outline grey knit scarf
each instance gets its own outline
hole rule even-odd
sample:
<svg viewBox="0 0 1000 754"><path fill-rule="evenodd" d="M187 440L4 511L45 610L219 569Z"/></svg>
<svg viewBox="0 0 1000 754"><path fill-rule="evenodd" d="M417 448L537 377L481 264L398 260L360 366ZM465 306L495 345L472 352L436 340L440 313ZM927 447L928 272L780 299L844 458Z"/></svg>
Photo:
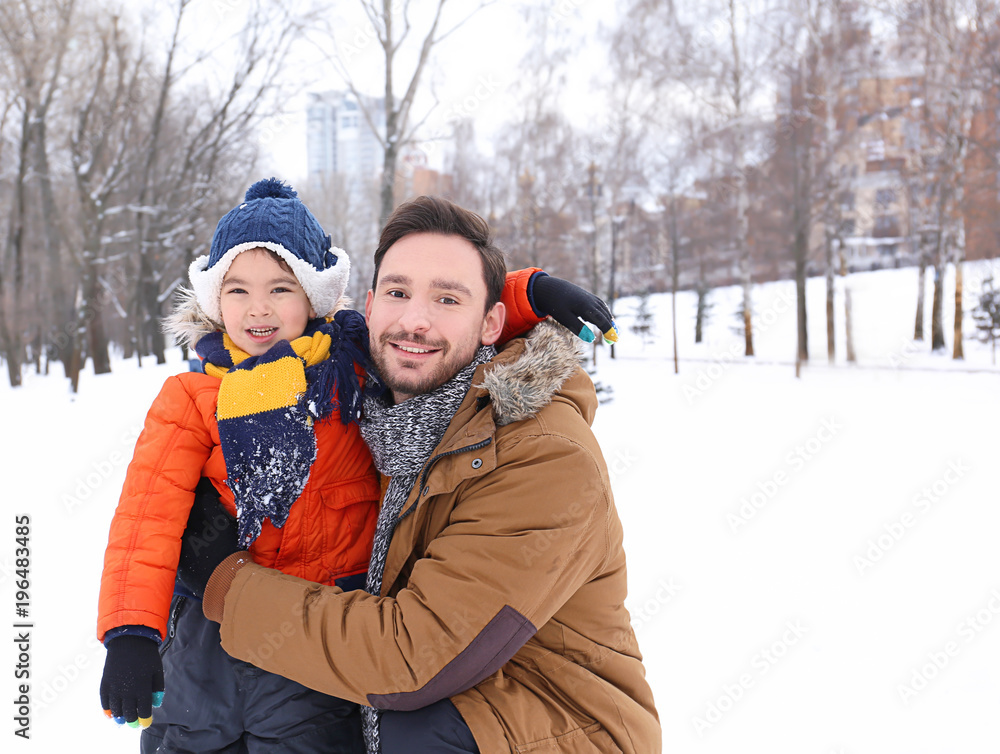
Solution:
<svg viewBox="0 0 1000 754"><path fill-rule="evenodd" d="M470 388L475 368L495 357L496 351L492 346L480 346L471 363L442 385L431 392L415 396L397 405L388 405L379 397L370 397L365 400L363 417L360 423L361 435L370 448L377 470L390 478L377 521L367 579L366 591L374 595L380 595L387 553L399 515L423 467L442 438L448 426ZM380 711L363 705L361 709L364 736L369 754L379 754L381 750L379 732Z"/></svg>

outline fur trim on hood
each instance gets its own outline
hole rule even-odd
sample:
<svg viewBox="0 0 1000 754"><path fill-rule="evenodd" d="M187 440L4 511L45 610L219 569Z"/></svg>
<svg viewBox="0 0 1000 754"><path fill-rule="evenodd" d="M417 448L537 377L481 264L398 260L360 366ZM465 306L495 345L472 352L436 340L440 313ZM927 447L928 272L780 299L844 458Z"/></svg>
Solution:
<svg viewBox="0 0 1000 754"><path fill-rule="evenodd" d="M194 291L183 287L177 289L177 303L172 313L163 319L162 328L165 334L172 337L177 344L193 348L202 337L213 332L224 329L221 323L214 322L199 305ZM331 317L337 312L350 307L351 301L347 296L341 296L334 308L324 316Z"/></svg>
<svg viewBox="0 0 1000 754"><path fill-rule="evenodd" d="M549 404L569 377L580 367L580 340L566 328L548 319L535 326L525 339L524 349L518 358L496 364L487 371L480 386L489 392L497 426L503 426L532 417Z"/></svg>

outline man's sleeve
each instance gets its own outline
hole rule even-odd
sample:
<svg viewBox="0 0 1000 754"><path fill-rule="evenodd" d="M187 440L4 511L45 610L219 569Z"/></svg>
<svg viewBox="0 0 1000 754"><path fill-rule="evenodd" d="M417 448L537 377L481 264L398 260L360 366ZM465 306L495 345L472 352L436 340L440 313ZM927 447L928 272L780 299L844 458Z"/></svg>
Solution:
<svg viewBox="0 0 1000 754"><path fill-rule="evenodd" d="M221 631L223 647L233 656L331 695L385 709L415 709L464 691L498 670L586 582L608 557L608 518L611 502L606 480L590 449L562 436L545 435L520 437L516 456L527 460L506 465L467 484L445 530L414 565L407 586L393 598L371 596L360 592L344 593L254 565L240 569L227 595Z"/></svg>

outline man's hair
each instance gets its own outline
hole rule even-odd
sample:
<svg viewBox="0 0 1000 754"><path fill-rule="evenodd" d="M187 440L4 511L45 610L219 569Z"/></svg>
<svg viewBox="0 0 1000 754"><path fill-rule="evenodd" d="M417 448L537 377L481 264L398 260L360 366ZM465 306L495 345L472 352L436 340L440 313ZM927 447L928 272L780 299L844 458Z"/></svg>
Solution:
<svg viewBox="0 0 1000 754"><path fill-rule="evenodd" d="M374 269L372 288L376 289L381 262L389 248L404 237L416 233L435 233L460 237L471 243L480 255L487 292L485 311L489 311L501 298L506 276L506 265L502 251L494 244L493 231L482 217L443 198L435 196L421 196L396 208L388 219L382 231L374 257Z"/></svg>

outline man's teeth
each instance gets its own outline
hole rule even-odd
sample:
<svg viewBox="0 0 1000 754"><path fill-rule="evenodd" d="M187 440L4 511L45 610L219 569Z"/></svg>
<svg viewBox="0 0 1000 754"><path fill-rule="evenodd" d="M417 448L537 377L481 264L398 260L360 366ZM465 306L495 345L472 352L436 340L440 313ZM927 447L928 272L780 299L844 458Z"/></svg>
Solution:
<svg viewBox="0 0 1000 754"><path fill-rule="evenodd" d="M275 332L277 328L248 328L248 331L253 335L259 337L265 337Z"/></svg>
<svg viewBox="0 0 1000 754"><path fill-rule="evenodd" d="M418 354L429 353L433 349L422 349L413 347L409 347L398 345L397 347L401 350L406 352Z"/></svg>

